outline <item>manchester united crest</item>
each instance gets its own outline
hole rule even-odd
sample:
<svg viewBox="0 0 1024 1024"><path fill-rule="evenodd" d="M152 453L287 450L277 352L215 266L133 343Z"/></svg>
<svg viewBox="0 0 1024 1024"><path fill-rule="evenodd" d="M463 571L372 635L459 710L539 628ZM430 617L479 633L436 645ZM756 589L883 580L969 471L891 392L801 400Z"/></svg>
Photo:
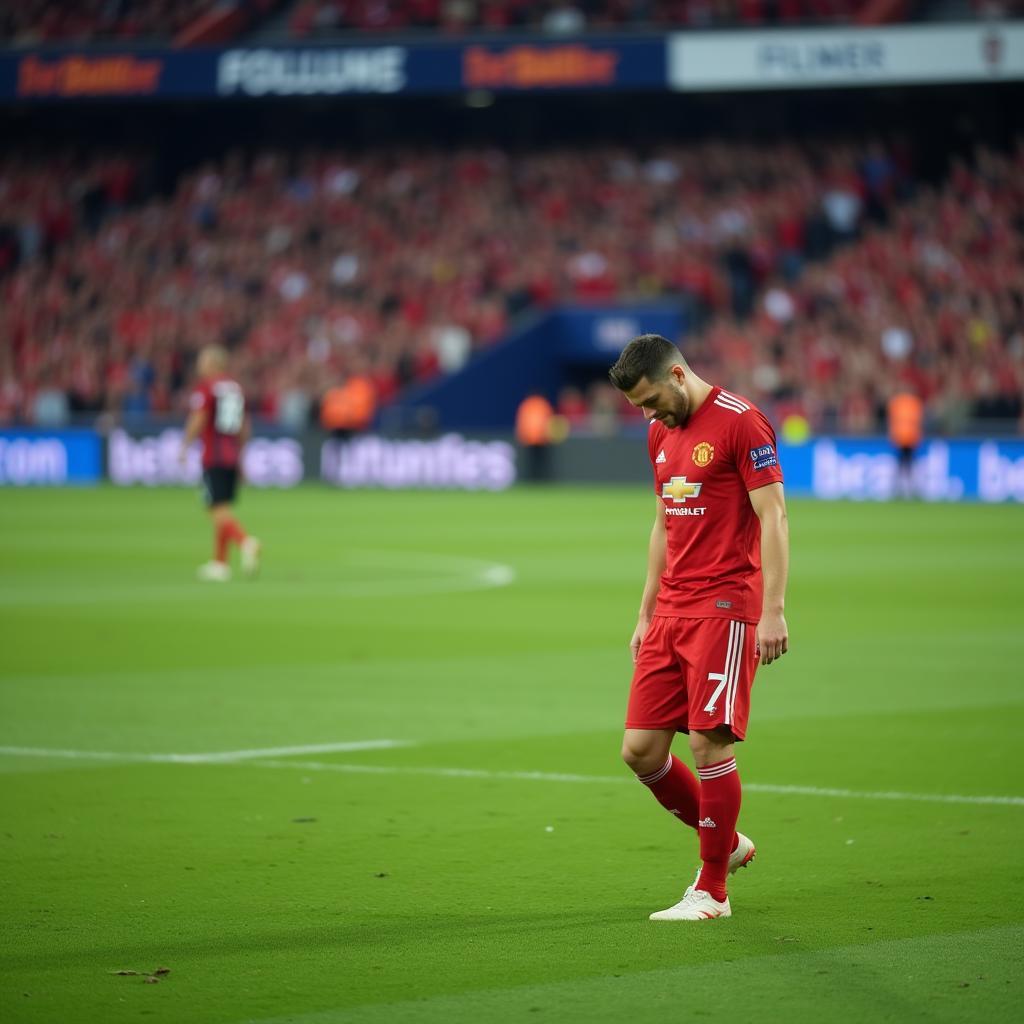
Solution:
<svg viewBox="0 0 1024 1024"><path fill-rule="evenodd" d="M692 460L696 466L703 468L709 465L714 457L714 446L707 442L700 442L694 448L692 454Z"/></svg>

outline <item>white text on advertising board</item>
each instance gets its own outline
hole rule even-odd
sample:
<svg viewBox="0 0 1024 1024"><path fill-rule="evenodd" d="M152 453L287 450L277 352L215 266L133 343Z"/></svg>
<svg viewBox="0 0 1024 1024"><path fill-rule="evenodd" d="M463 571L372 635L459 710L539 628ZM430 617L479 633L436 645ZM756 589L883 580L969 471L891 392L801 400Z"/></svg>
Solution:
<svg viewBox="0 0 1024 1024"><path fill-rule="evenodd" d="M181 466L178 460L182 436L179 429L168 429L158 434L134 437L119 428L111 433L108 445L108 473L112 482L119 485L142 484L146 486L196 484L201 476L200 454L198 444L191 449L186 466ZM303 475L302 451L298 442L290 438L257 438L248 441L243 454L243 468L246 481L254 486L289 488L301 482Z"/></svg>
<svg viewBox="0 0 1024 1024"><path fill-rule="evenodd" d="M61 484L66 482L68 477L68 461L66 448L60 440L48 438L18 438L12 439L0 438L0 484L26 485L31 484Z"/></svg>
<svg viewBox="0 0 1024 1024"><path fill-rule="evenodd" d="M407 83L406 64L407 50L402 47L307 50L283 50L273 49L231 50L224 53L218 61L217 90L222 95L242 94L252 96L336 95L350 93L394 93L403 89Z"/></svg>
<svg viewBox="0 0 1024 1024"><path fill-rule="evenodd" d="M971 82L1024 79L1024 25L1008 22L1000 24L927 25L673 33L668 43L669 83L673 89L690 90L804 88L815 85L845 87L879 84Z"/></svg>
<svg viewBox="0 0 1024 1024"><path fill-rule="evenodd" d="M325 481L347 488L378 487L400 489L426 488L499 491L509 487L515 480L515 451L511 444L501 441L486 442L469 440L457 434L449 434L435 440L387 440L373 436L358 438L348 442L326 441L321 451L321 475Z"/></svg>

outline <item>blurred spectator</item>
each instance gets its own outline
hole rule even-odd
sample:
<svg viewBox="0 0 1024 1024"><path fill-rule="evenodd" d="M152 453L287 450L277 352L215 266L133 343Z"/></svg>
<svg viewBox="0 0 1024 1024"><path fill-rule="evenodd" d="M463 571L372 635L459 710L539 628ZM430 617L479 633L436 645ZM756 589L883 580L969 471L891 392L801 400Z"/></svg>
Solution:
<svg viewBox="0 0 1024 1024"><path fill-rule="evenodd" d="M321 422L323 427L335 436L344 438L366 430L372 421L376 410L377 394L372 380L365 372L357 372L324 393L321 405Z"/></svg>
<svg viewBox="0 0 1024 1024"><path fill-rule="evenodd" d="M556 409L558 415L565 418L571 428L586 427L590 412L588 404L581 391L576 387L564 387L559 394Z"/></svg>
<svg viewBox="0 0 1024 1024"><path fill-rule="evenodd" d="M35 395L33 403L32 416L33 423L39 426L49 428L57 428L67 425L69 412L67 397L63 391L53 387L42 387Z"/></svg>
<svg viewBox="0 0 1024 1024"><path fill-rule="evenodd" d="M552 424L555 413L551 403L543 395L534 393L524 398L518 407L515 420L515 433L516 439L523 453L523 474L525 479L534 482L542 482L550 478L550 449L552 442Z"/></svg>
<svg viewBox="0 0 1024 1024"><path fill-rule="evenodd" d="M902 390L892 395L887 403L887 416L888 436L897 453L899 473L897 493L906 498L913 497L915 492L913 477L914 457L924 438L924 407L919 397L911 391Z"/></svg>
<svg viewBox="0 0 1024 1024"><path fill-rule="evenodd" d="M545 32L555 35L568 35L577 34L585 30L587 26L586 14L570 0L561 0L550 5L541 17L540 26Z"/></svg>

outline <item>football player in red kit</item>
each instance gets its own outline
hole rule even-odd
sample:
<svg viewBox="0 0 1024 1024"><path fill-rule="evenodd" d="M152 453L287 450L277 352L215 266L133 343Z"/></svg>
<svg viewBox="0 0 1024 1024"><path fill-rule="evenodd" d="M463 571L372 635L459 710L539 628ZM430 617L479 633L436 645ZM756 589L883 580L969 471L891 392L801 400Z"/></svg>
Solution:
<svg viewBox="0 0 1024 1024"><path fill-rule="evenodd" d="M789 650L784 600L788 568L788 528L775 435L766 417L749 401L698 378L675 345L657 335L642 335L629 343L608 376L649 421L648 447L655 478L656 516L650 540L647 577L631 647L634 663L622 757L666 809L697 832L702 866L679 903L651 915L652 920L695 921L731 916L726 878L754 858L755 844L736 829L742 795L733 746L746 736L752 683L758 664L769 665ZM687 733L698 776L670 752L677 732Z"/></svg>
<svg viewBox="0 0 1024 1024"><path fill-rule="evenodd" d="M258 571L261 551L260 541L247 534L232 513L231 506L235 499L241 474L240 464L243 449L249 435L250 425L242 389L227 373L228 353L217 345L203 348L198 357L199 383L190 397L190 412L183 437L180 460L184 466L189 448L197 439L201 439L204 495L214 528L214 554L212 560L199 567L198 576L205 581L226 582L231 576L227 553L232 542L239 547L243 571L252 576Z"/></svg>

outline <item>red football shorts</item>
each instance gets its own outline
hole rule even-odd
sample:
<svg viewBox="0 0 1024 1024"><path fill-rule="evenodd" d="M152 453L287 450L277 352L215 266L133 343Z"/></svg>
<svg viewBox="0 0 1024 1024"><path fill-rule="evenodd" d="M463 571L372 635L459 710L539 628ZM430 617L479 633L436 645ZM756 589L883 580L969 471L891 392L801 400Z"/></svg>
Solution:
<svg viewBox="0 0 1024 1024"><path fill-rule="evenodd" d="M759 659L755 625L723 618L694 619L654 616L641 644L630 691L625 728L642 729L709 730L726 725L739 741L745 737L749 714L751 689Z"/></svg>

